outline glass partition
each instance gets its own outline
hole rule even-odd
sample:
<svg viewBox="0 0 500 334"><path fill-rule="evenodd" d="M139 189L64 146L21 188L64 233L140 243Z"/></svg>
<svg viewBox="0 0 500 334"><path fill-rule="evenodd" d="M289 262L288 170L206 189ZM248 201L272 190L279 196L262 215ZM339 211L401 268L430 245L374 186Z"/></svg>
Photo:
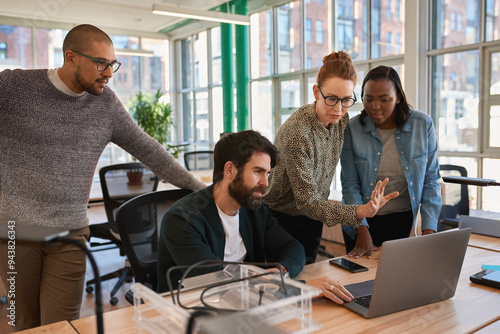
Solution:
<svg viewBox="0 0 500 334"><path fill-rule="evenodd" d="M201 32L201 33L194 35L194 87L206 87L208 84L208 66L207 43L207 32Z"/></svg>
<svg viewBox="0 0 500 334"><path fill-rule="evenodd" d="M432 49L437 49L470 44L479 42L480 14L480 0L464 0L460 1L434 0L432 3L432 10L431 43Z"/></svg>
<svg viewBox="0 0 500 334"><path fill-rule="evenodd" d="M300 1L297 0L278 7L278 18L277 22L278 34L278 73L288 73L301 70L301 37L300 31L301 27L300 20Z"/></svg>
<svg viewBox="0 0 500 334"><path fill-rule="evenodd" d="M479 84L478 79L479 53L476 49L472 51L452 53L432 57L432 70L433 76L431 92L432 112L434 124L437 129L439 147L440 151L465 151L469 152L478 150L478 94Z"/></svg>
<svg viewBox="0 0 500 334"><path fill-rule="evenodd" d="M212 84L218 85L222 84L222 74L221 51L221 38L220 27L216 27L211 30L211 46L212 68Z"/></svg>
<svg viewBox="0 0 500 334"><path fill-rule="evenodd" d="M485 29L486 41L499 40L500 38L500 0L486 0L486 27Z"/></svg>
<svg viewBox="0 0 500 334"><path fill-rule="evenodd" d="M347 0L335 1L336 9L335 27L336 29L336 50L343 50L350 54L353 61L367 59L368 55L367 42L369 40L366 35L367 33L367 21L366 8L367 10L366 0L355 1Z"/></svg>
<svg viewBox="0 0 500 334"><path fill-rule="evenodd" d="M290 80L284 80L280 82L280 113L279 126L281 126L291 114L293 114L297 109L301 107L300 94L300 80L296 79L292 79Z"/></svg>
<svg viewBox="0 0 500 334"><path fill-rule="evenodd" d="M490 94L493 95L500 95L500 52L496 52L491 54L491 61L490 78L491 76L490 83Z"/></svg>
<svg viewBox="0 0 500 334"><path fill-rule="evenodd" d="M320 2L316 1L312 1L305 4L305 14L306 18L305 25L305 54L306 60L305 65L305 69L318 68L322 65L322 60L324 56L331 52L332 48L331 24L329 24L329 13L331 9L332 1L326 1Z"/></svg>
<svg viewBox="0 0 500 334"><path fill-rule="evenodd" d="M389 0L385 1L379 0L372 0L371 15L371 42L371 58L376 58L400 54L404 53L404 29L405 25L404 14L404 1L400 0Z"/></svg>
<svg viewBox="0 0 500 334"><path fill-rule="evenodd" d="M492 186L490 187L478 187L482 193L482 199L483 209L490 211L499 212L498 204L498 200L500 197L500 186ZM498 172L500 169L500 159L488 159L483 160L483 178L497 180L495 181L500 182L500 177Z"/></svg>
<svg viewBox="0 0 500 334"><path fill-rule="evenodd" d="M0 25L0 70L20 68L27 69L35 68L34 61L33 48L32 29L27 27L4 25ZM36 53L40 60L41 65L49 64L49 49L47 46L47 42L50 38L50 30L40 30L40 39L46 42L36 46Z"/></svg>
<svg viewBox="0 0 500 334"><path fill-rule="evenodd" d="M255 81L251 83L252 99L252 129L259 131L263 135L272 141L274 141L273 132L273 128L274 120L273 122L272 81L270 80L264 80L262 81Z"/></svg>
<svg viewBox="0 0 500 334"><path fill-rule="evenodd" d="M212 90L212 129L211 127L212 135L212 143L216 143L219 139L220 135L223 131L223 114L222 91L222 87L214 87Z"/></svg>
<svg viewBox="0 0 500 334"><path fill-rule="evenodd" d="M272 71L272 57L271 53L272 49L272 27L271 10L268 10L252 15L251 14L250 37L251 78L265 77L271 75Z"/></svg>

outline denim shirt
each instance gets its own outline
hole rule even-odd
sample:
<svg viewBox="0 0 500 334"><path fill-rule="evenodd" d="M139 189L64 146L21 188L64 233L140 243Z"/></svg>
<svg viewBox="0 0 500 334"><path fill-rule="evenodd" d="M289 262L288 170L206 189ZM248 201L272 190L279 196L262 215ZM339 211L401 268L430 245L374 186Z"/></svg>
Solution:
<svg viewBox="0 0 500 334"><path fill-rule="evenodd" d="M412 114L401 130L397 130L394 136L401 164L408 186L414 221L414 232L416 232L418 213L420 207L422 223L422 230L427 229L437 230L437 222L442 203L439 180L439 165L436 154L437 150L437 143L435 131L430 117L419 111L412 111ZM347 204L364 204L368 203L375 185L381 158L383 144L377 133L375 125L368 116L364 118L365 127L360 124L358 115L350 120L345 133L343 150L341 154L341 174L343 202ZM353 226L343 226L344 231L354 238L356 233ZM363 225L368 225L367 221L363 218Z"/></svg>

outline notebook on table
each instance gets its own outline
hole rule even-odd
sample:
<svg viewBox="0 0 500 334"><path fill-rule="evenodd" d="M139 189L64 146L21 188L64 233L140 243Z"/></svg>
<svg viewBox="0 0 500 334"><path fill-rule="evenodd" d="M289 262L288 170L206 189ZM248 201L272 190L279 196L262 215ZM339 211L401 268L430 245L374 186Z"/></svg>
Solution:
<svg viewBox="0 0 500 334"><path fill-rule="evenodd" d="M434 234L389 241L383 243L375 279L345 286L356 298L343 306L367 318L372 318L444 300L454 296L468 243L471 231L467 229L445 231Z"/></svg>

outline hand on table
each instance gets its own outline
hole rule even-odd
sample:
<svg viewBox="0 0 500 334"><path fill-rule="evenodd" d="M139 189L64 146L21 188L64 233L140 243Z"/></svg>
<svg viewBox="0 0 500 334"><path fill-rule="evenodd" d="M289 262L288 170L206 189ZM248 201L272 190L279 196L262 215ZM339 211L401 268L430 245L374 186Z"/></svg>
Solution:
<svg viewBox="0 0 500 334"><path fill-rule="evenodd" d="M370 234L367 226L363 225L357 228L357 238L355 248L347 255L350 257L359 258L365 255L369 258L372 258L373 251L378 251L380 248L374 245Z"/></svg>
<svg viewBox="0 0 500 334"><path fill-rule="evenodd" d="M385 187L389 181L387 177L384 181L378 181L373 191L371 196L371 200L367 203L359 206L356 212L356 218L366 218L366 217L370 218L374 216L382 206L386 204L390 200L398 196L399 196L399 192L393 192L385 196L383 195L384 193Z"/></svg>
<svg viewBox="0 0 500 334"><path fill-rule="evenodd" d="M339 282L332 279L326 276L320 278L306 281L306 284L320 289L321 293L319 297L323 296L333 301L338 304L343 304L344 301L349 302L354 298L352 294L343 286Z"/></svg>

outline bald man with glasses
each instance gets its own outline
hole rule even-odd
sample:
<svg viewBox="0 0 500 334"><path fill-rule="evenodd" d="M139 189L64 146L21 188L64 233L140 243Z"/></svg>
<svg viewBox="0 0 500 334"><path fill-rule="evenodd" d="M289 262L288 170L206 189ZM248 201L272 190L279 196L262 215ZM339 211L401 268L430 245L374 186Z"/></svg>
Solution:
<svg viewBox="0 0 500 334"><path fill-rule="evenodd" d="M165 148L138 127L115 94L107 85L113 75L120 67L110 37L100 29L91 25L79 25L69 31L63 43L64 63L60 69L6 70L0 72L0 194L0 225L56 227L69 230L72 239L85 243L89 236L87 206L94 173L100 156L108 143L113 142L127 151L151 169L156 175L181 188L198 190L204 187L167 152ZM17 331L64 320L73 320L79 317L86 270L85 254L75 246L56 243L52 246L17 242L15 250L15 277L16 295L9 303L15 303L15 320L13 329ZM0 275L5 285L9 286L8 250L7 241L0 242Z"/></svg>

